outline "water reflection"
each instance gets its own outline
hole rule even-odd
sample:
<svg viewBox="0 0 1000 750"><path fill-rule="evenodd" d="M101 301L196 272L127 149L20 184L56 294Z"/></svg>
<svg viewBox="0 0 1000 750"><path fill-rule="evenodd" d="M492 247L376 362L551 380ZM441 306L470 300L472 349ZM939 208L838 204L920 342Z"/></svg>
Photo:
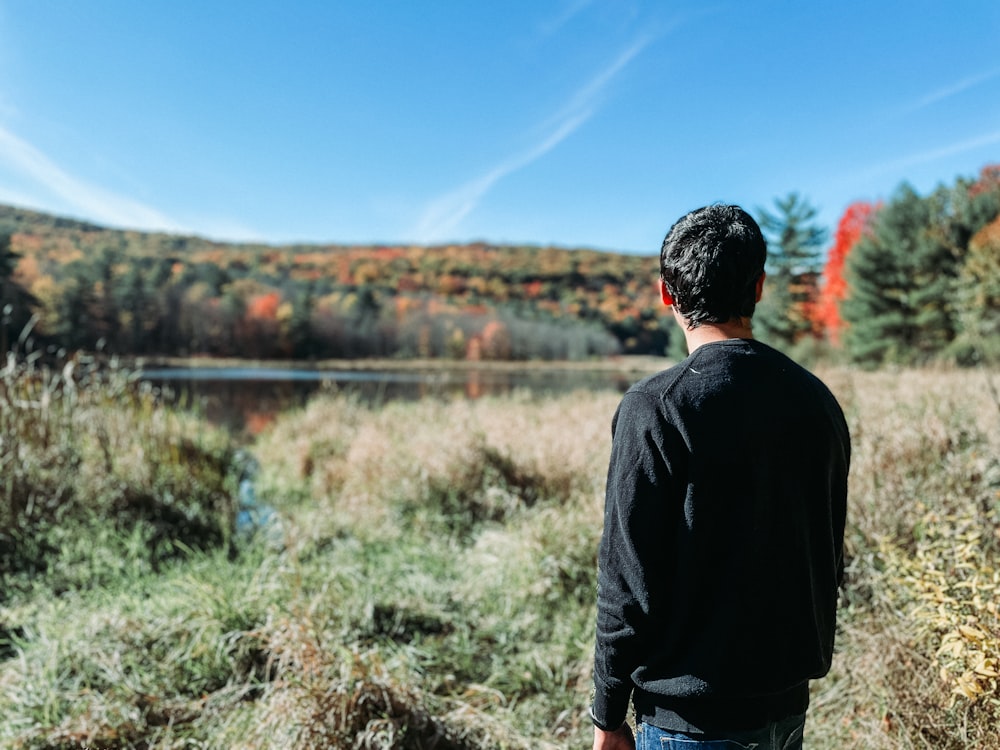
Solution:
<svg viewBox="0 0 1000 750"><path fill-rule="evenodd" d="M580 389L623 391L640 376L615 371L531 368L523 370L497 369L439 370L427 371L321 370L243 367L208 367L204 368L163 368L142 370L141 378L162 389L169 399L185 408L195 409L209 420L237 432L256 434L284 410L301 407L316 393L348 393L373 406L397 399L447 398L464 397L473 399L525 390L537 395L554 395Z"/></svg>

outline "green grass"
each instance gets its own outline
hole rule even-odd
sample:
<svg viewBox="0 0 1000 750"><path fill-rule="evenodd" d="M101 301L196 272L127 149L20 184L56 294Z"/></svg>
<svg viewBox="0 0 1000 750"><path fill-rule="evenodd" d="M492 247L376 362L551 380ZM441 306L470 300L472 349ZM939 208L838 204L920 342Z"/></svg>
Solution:
<svg viewBox="0 0 1000 750"><path fill-rule="evenodd" d="M96 379L69 398L57 376L8 372L0 399L33 388L51 392L46 414L5 409L0 452L8 479L2 512L15 522L14 546L4 539L4 595L0 607L0 746L19 748L289 748L519 748L588 746L591 728L584 714L590 687L597 540L615 394L574 393L538 401L524 393L498 399L390 403L374 409L348 396L322 396L282 418L251 447L261 463L256 495L281 513L280 539L245 540L231 535L237 457L226 437L193 418L170 411L129 381ZM993 591L1000 553L1000 413L981 372L858 373L839 370L824 373L846 407L854 438L848 547L849 565L833 673L816 684L806 738L809 748L992 747L1000 717L998 680L990 675L1000 633ZM13 447L31 443L27 461L12 475ZM20 542L37 539L34 552Z"/></svg>

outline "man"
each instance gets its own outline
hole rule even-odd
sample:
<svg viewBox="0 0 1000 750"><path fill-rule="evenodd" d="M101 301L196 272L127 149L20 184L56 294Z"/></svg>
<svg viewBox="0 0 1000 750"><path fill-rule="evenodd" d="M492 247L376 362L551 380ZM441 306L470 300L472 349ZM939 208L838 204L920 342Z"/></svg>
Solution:
<svg viewBox="0 0 1000 750"><path fill-rule="evenodd" d="M660 295L683 330L690 354L683 362L634 385L623 397L612 423L613 442L599 561L598 607L592 716L595 727L594 748L731 747L711 741L732 740L759 750L801 748L810 679L826 675L832 658L838 588L843 572L843 545L850 443L843 413L828 389L814 376L777 351L753 339L750 320L763 289L766 243L756 222L738 206L712 205L686 214L669 230L660 253ZM635 709L637 733L635 741L625 719L630 698Z"/></svg>

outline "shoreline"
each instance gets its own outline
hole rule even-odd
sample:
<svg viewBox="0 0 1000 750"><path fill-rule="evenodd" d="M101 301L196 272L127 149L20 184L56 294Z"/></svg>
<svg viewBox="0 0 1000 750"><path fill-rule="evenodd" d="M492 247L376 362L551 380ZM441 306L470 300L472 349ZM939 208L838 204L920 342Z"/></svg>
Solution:
<svg viewBox="0 0 1000 750"><path fill-rule="evenodd" d="M665 369L673 362L667 358L648 355L623 355L618 357L599 360L578 361L560 360L493 361L481 360L407 359L372 358L368 359L280 360L266 360L214 357L149 357L119 358L120 362L130 369L138 371L157 368L216 369L255 369L323 371L372 371L421 372L486 371L503 372L548 371L650 373Z"/></svg>

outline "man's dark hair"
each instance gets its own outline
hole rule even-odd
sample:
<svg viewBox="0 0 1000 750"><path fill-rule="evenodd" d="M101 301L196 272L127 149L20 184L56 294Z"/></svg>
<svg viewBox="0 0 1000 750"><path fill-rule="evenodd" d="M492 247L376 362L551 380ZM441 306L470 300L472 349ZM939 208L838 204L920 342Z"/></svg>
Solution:
<svg viewBox="0 0 1000 750"><path fill-rule="evenodd" d="M704 323L725 323L731 320L752 317L755 308L756 284L764 270L767 250L766 242L756 221L739 206L714 204L693 211L680 218L670 229L663 242L660 255L660 275L677 308L692 329Z"/></svg>

